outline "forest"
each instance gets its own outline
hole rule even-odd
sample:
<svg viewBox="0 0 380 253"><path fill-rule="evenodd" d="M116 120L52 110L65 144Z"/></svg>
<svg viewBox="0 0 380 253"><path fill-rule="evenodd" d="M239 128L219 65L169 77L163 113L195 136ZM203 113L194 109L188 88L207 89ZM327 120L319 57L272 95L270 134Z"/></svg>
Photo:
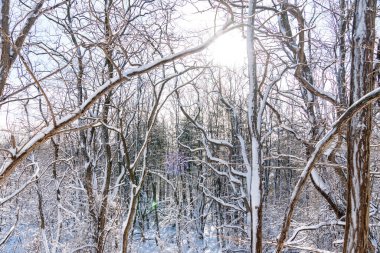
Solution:
<svg viewBox="0 0 380 253"><path fill-rule="evenodd" d="M380 253L380 73L379 2L374 0L0 0L0 252L9 253L156 253L279 252L290 253L368 253Z"/></svg>

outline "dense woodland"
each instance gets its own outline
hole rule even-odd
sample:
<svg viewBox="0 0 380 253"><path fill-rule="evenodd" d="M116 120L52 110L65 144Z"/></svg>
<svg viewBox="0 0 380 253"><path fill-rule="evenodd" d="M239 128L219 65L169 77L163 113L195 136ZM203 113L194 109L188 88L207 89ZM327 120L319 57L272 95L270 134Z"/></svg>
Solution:
<svg viewBox="0 0 380 253"><path fill-rule="evenodd" d="M375 0L47 0L1 0L0 71L0 252L71 252L211 252L345 252L355 253L380 252L380 113L380 46L377 26L380 15ZM218 42L222 50L212 50ZM237 57L239 63L232 64L232 57Z"/></svg>

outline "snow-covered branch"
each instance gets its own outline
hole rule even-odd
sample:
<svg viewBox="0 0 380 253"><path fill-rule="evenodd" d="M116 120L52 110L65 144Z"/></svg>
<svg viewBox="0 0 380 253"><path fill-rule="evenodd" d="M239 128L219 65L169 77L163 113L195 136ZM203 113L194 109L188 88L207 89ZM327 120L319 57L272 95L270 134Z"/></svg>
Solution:
<svg viewBox="0 0 380 253"><path fill-rule="evenodd" d="M0 174L0 184L15 170L16 166L22 162L30 153L71 123L78 119L80 117L97 101L105 94L119 85L135 76L143 74L155 68L164 64L184 57L201 51L208 47L212 42L225 33L241 26L237 25L235 26L231 26L223 30L216 33L215 35L198 46L168 56L154 61L136 68L132 68L125 70L123 76L115 76L103 84L76 109L65 116L56 120L56 125L51 124L41 130L32 138L23 145L17 152L12 159L4 162L1 167Z"/></svg>
<svg viewBox="0 0 380 253"><path fill-rule="evenodd" d="M371 103L380 98L380 88L378 88L368 93L351 105L340 117L332 126L331 128L319 142L315 146L315 148L308 161L295 187L291 196L290 202L288 206L285 214L281 232L278 238L278 243L276 251L278 253L280 253L284 246L284 242L286 238L291 221L294 211L295 206L300 196L300 194L315 164L320 157L329 146L329 145L340 132L347 122L356 113L367 106Z"/></svg>

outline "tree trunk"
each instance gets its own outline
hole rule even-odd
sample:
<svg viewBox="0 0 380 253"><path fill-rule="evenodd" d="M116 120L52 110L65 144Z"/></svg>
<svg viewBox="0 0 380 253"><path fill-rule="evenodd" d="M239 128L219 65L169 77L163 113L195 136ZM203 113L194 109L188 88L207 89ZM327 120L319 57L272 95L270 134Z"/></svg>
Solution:
<svg viewBox="0 0 380 253"><path fill-rule="evenodd" d="M123 232L122 249L122 253L126 253L128 249L129 241L129 234L132 229L134 220L136 215L137 208L138 202L138 198L139 192L137 191L136 193L136 188L132 187L131 190L131 196L129 208L127 218L123 226Z"/></svg>
<svg viewBox="0 0 380 253"><path fill-rule="evenodd" d="M248 65L249 83L248 106L248 122L251 141L251 167L249 172L248 170L247 187L250 207L249 220L249 234L251 241L251 253L262 253L262 219L261 186L261 179L260 175L261 163L261 149L259 129L257 116L259 95L258 88L256 64L256 54L254 46L254 27L256 4L256 0L249 0L248 20L247 35L247 49Z"/></svg>
<svg viewBox="0 0 380 253"><path fill-rule="evenodd" d="M253 139L252 148L252 170L249 174L250 184L248 190L250 198L250 213L249 220L251 243L251 253L258 253L262 252L262 208L261 187L260 170L261 166L260 151L260 146L257 140Z"/></svg>
<svg viewBox="0 0 380 253"><path fill-rule="evenodd" d="M371 116L372 106L370 105L354 116L350 120L347 134L348 138L347 144L348 148L348 204L346 216L346 222L343 252L366 253L369 248L368 234L369 236L369 220L370 198L371 183L370 176L370 154ZM352 58L350 88L351 88L350 101L351 105L373 89L374 82L373 63L375 32L376 0L356 0L353 27L353 33Z"/></svg>
<svg viewBox="0 0 380 253"><path fill-rule="evenodd" d="M102 193L102 199L97 224L98 237L97 240L97 252L102 253L104 250L106 233L105 229L107 217L108 201L111 180L112 166L112 158L109 134L107 126L102 126L103 142L105 152L106 164ZM103 123L108 124L109 105L111 102L111 92L106 97L104 105L103 118Z"/></svg>

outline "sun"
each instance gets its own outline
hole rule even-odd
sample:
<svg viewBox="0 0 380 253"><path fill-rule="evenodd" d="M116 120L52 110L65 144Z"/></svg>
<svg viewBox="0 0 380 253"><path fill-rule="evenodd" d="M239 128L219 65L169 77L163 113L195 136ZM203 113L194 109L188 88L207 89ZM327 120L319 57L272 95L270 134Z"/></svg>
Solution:
<svg viewBox="0 0 380 253"><path fill-rule="evenodd" d="M242 67L246 60L246 53L247 55L246 46L246 42L239 31L235 30L227 33L216 40L210 47L209 54L212 59L213 63L220 66L224 66L234 68Z"/></svg>

